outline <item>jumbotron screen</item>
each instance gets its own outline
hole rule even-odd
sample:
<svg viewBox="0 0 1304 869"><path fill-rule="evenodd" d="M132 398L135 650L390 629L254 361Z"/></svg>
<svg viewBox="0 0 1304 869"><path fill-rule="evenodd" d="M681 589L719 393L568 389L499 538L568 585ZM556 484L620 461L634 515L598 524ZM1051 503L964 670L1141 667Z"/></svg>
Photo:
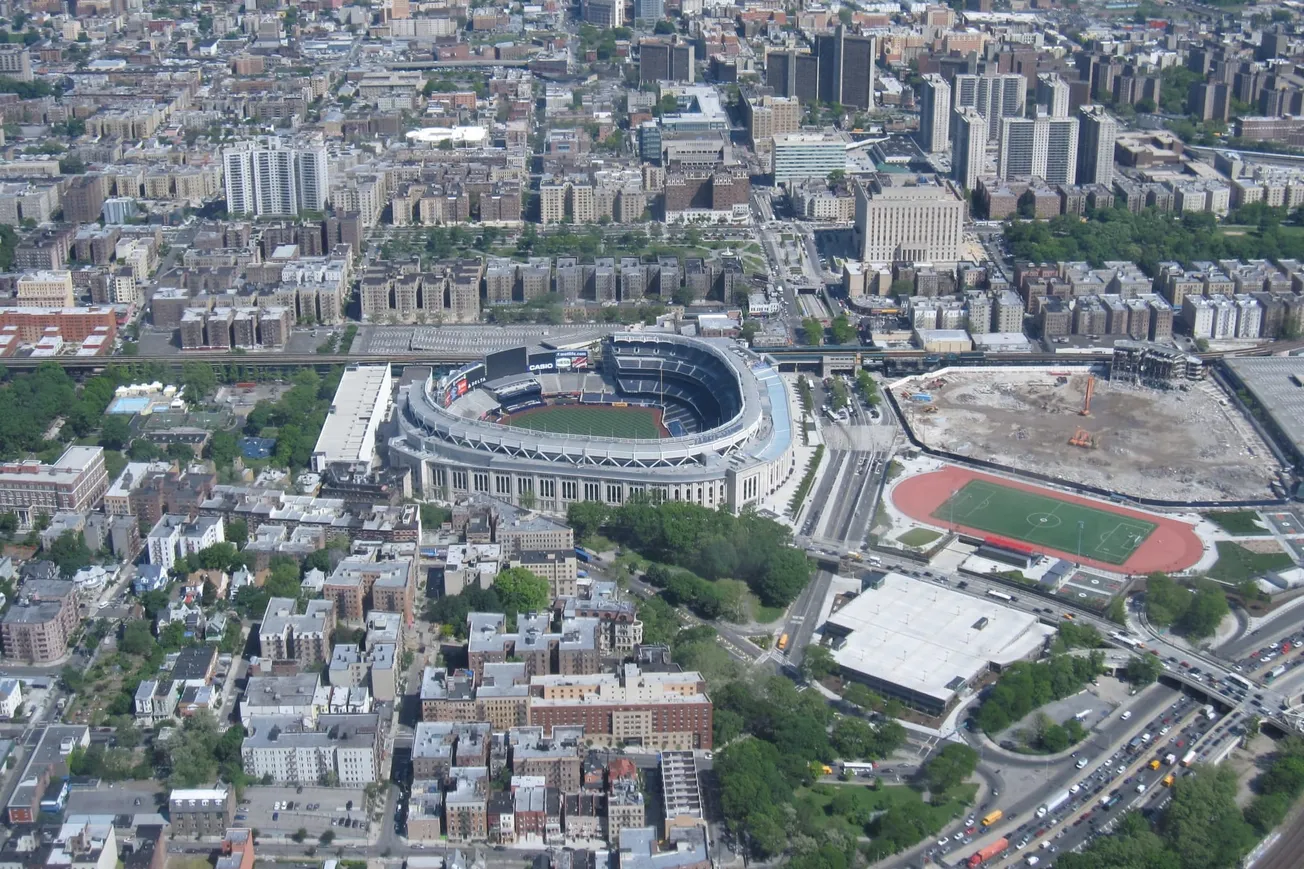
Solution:
<svg viewBox="0 0 1304 869"><path fill-rule="evenodd" d="M528 352L526 347L517 347L491 354L485 357L486 372L487 380L492 381L502 377L518 374L528 373Z"/></svg>

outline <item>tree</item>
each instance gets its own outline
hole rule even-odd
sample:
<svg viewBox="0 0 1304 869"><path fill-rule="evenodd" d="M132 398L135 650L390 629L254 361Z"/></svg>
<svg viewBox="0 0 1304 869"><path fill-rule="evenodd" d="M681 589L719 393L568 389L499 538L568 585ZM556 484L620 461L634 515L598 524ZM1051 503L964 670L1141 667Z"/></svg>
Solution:
<svg viewBox="0 0 1304 869"><path fill-rule="evenodd" d="M121 639L121 648L129 655L149 655L156 644L154 640L154 634L150 632L150 622L144 621L128 621L123 629L123 639Z"/></svg>
<svg viewBox="0 0 1304 869"><path fill-rule="evenodd" d="M1191 593L1163 573L1153 573L1148 576L1146 582L1145 601L1146 615L1150 621L1161 627L1172 625L1182 618L1191 602Z"/></svg>
<svg viewBox="0 0 1304 869"><path fill-rule="evenodd" d="M179 442L168 443L165 453L168 459L183 467L187 465L194 460L195 456L194 451L186 444Z"/></svg>
<svg viewBox="0 0 1304 869"><path fill-rule="evenodd" d="M248 526L247 521L242 518L237 517L229 520L225 526L224 532L227 539L232 543L238 546L242 546L248 541Z"/></svg>
<svg viewBox="0 0 1304 869"><path fill-rule="evenodd" d="M86 164L80 156L74 155L62 157L58 162L60 173L66 175L75 175L84 174L87 170Z"/></svg>
<svg viewBox="0 0 1304 869"><path fill-rule="evenodd" d="M1178 631L1188 638L1197 640L1212 636L1221 622L1231 612L1222 588L1208 579L1197 582L1194 593L1186 610L1181 617L1177 626Z"/></svg>
<svg viewBox="0 0 1304 869"><path fill-rule="evenodd" d="M1255 843L1254 832L1236 804L1237 782L1236 774L1225 767L1207 767L1197 766L1194 773L1183 777L1173 789L1173 799L1160 821L1159 828L1170 849L1176 853L1184 869L1225 869L1236 865Z"/></svg>
<svg viewBox="0 0 1304 869"><path fill-rule="evenodd" d="M567 511L567 521L574 530L577 539L583 540L595 535L607 519L609 512L607 507L604 503L596 501L582 501L569 504Z"/></svg>
<svg viewBox="0 0 1304 869"><path fill-rule="evenodd" d="M551 603L551 598L548 581L523 568L509 568L500 572L494 580L493 588L503 603L504 611L510 613L544 611Z"/></svg>
<svg viewBox="0 0 1304 869"><path fill-rule="evenodd" d="M892 282L890 288L889 295L894 296L912 296L915 290L915 285L914 281L908 278L899 278Z"/></svg>
<svg viewBox="0 0 1304 869"><path fill-rule="evenodd" d="M837 186L841 184L845 181L846 174L844 170L836 169L830 172L827 177L827 180L830 186Z"/></svg>
<svg viewBox="0 0 1304 869"><path fill-rule="evenodd" d="M677 31L674 23L666 19L662 19L657 21L654 27L654 33L658 35L666 35L673 34Z"/></svg>
<svg viewBox="0 0 1304 869"><path fill-rule="evenodd" d="M430 503L422 503L420 507L420 516L423 529L436 530L451 518L451 511Z"/></svg>
<svg viewBox="0 0 1304 869"><path fill-rule="evenodd" d="M1158 656L1148 655L1132 656L1128 661L1123 673L1127 681L1138 687L1150 684L1156 681L1162 672L1162 664Z"/></svg>
<svg viewBox="0 0 1304 869"><path fill-rule="evenodd" d="M936 794L950 789L962 783L977 769L978 753L966 744L956 743L948 743L925 764L923 772L930 791Z"/></svg>
<svg viewBox="0 0 1304 869"><path fill-rule="evenodd" d="M235 460L239 453L237 441L235 433L222 430L214 433L207 447L209 457L219 469L230 467L234 465Z"/></svg>
<svg viewBox="0 0 1304 869"><path fill-rule="evenodd" d="M816 346L823 344L824 328L818 320L813 318L805 318L802 322L802 331L805 345Z"/></svg>
<svg viewBox="0 0 1304 869"><path fill-rule="evenodd" d="M750 838L750 843L757 852L764 855L781 853L786 847L787 836L781 808L791 800L792 788L781 772L782 759L775 745L763 739L747 738L728 746L719 753L715 762L717 773L721 782L721 804L726 821L735 832L745 832Z"/></svg>
<svg viewBox="0 0 1304 869"><path fill-rule="evenodd" d="M126 444L130 437L130 428L125 416L118 414L111 414L106 417L101 427L99 445L108 449L119 450Z"/></svg>
<svg viewBox="0 0 1304 869"><path fill-rule="evenodd" d="M58 536L46 552L48 558L59 566L61 573L69 578L78 571L91 563L91 553L81 534L73 531L66 531Z"/></svg>
<svg viewBox="0 0 1304 869"><path fill-rule="evenodd" d="M884 699L861 683L854 682L846 686L843 695L845 701L859 707L863 710L870 711L882 708Z"/></svg>
<svg viewBox="0 0 1304 869"><path fill-rule="evenodd" d="M853 13L851 8L844 6L838 10L838 18L841 24L845 26L851 26L853 19Z"/></svg>
<svg viewBox="0 0 1304 869"><path fill-rule="evenodd" d="M832 320L831 329L834 343L841 345L854 343L856 338L856 330L851 324L846 314L841 314Z"/></svg>
<svg viewBox="0 0 1304 869"><path fill-rule="evenodd" d="M807 646L804 651L801 667L803 675L808 679L818 680L837 672L838 666L831 652L827 647L812 644Z"/></svg>
<svg viewBox="0 0 1304 869"><path fill-rule="evenodd" d="M160 458L162 454L158 447L154 444L141 438L138 438L132 441L127 451L128 456L132 461L143 462L154 461Z"/></svg>

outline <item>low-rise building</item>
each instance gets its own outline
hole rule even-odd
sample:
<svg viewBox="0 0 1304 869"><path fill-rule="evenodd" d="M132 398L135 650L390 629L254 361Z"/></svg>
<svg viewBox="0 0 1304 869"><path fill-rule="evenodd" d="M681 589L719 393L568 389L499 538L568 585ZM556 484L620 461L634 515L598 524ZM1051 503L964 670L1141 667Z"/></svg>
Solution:
<svg viewBox="0 0 1304 869"><path fill-rule="evenodd" d="M168 807L173 836L202 838L222 836L233 821L235 805L234 789L224 785L219 785L211 788L195 789L175 789L169 794Z"/></svg>

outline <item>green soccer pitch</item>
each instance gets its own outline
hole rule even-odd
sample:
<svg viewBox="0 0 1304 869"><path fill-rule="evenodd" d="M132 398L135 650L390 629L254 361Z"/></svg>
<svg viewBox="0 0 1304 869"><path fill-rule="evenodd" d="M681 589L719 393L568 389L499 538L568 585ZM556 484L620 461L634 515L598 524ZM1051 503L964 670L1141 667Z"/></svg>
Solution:
<svg viewBox="0 0 1304 869"><path fill-rule="evenodd" d="M539 408L512 415L507 421L508 425L546 433L569 434L628 439L657 439L667 436L659 423L659 412L652 408L566 405Z"/></svg>
<svg viewBox="0 0 1304 869"><path fill-rule="evenodd" d="M1008 538L1115 565L1124 564L1158 526L1154 523L1125 516L1106 510L1062 500L982 480L971 480L934 511L932 517L944 523L962 525Z"/></svg>

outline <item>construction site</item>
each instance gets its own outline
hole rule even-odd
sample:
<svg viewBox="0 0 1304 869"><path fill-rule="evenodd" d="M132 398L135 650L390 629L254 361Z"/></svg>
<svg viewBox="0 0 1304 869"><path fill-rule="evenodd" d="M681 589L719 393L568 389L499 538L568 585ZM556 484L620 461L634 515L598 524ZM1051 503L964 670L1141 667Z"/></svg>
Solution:
<svg viewBox="0 0 1304 869"><path fill-rule="evenodd" d="M1167 389L1107 380L1082 368L964 369L950 369L905 379L890 385L907 424L921 443L935 449L1110 490L1127 496L1189 502L1271 498L1281 468L1270 450L1212 380L1191 382Z"/></svg>

